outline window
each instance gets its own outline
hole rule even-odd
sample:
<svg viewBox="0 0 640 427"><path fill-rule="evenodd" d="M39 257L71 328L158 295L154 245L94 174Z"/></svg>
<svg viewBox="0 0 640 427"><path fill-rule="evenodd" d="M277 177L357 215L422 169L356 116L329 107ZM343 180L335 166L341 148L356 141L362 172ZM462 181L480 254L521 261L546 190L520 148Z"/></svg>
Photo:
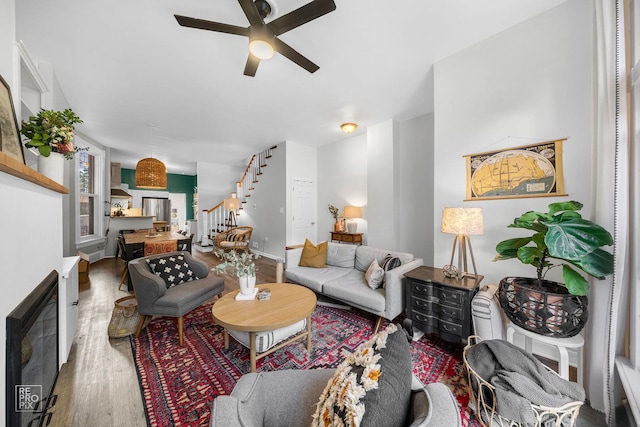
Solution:
<svg viewBox="0 0 640 427"><path fill-rule="evenodd" d="M77 177L78 181L77 190L78 199L77 210L77 243L88 242L97 239L102 238L103 234L102 219L102 211L101 207L104 199L104 153L100 150L92 146L88 146L89 150L77 152ZM87 146L84 142L80 145Z"/></svg>

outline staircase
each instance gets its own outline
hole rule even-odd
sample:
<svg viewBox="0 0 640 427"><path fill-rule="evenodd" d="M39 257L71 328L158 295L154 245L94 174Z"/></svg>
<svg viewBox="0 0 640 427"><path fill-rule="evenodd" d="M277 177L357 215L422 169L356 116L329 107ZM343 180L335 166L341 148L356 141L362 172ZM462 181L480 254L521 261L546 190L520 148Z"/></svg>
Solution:
<svg viewBox="0 0 640 427"><path fill-rule="evenodd" d="M226 207L224 200L213 207L205 211L203 216L205 233L211 241L219 233L237 225L234 218L240 215L255 188L255 184L259 182L259 177L268 163L268 159L272 157L272 151L278 147L274 146L259 153L252 156L240 180L236 182L236 190L230 194L230 198L238 199L238 209ZM211 242L203 242L199 245L205 247L210 246Z"/></svg>

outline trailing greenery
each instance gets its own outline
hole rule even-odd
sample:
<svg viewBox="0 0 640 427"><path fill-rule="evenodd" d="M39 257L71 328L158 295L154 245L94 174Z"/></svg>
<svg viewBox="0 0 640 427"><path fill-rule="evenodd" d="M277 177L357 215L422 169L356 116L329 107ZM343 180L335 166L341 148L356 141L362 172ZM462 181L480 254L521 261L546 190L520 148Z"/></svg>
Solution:
<svg viewBox="0 0 640 427"><path fill-rule="evenodd" d="M211 269L215 274L225 274L236 275L237 277L246 276L255 276L256 272L256 267L253 261L261 256L251 253L243 252L240 254L234 250L226 251L222 249L216 249L213 254L223 262Z"/></svg>
<svg viewBox="0 0 640 427"><path fill-rule="evenodd" d="M610 233L602 227L582 217L578 212L583 206L580 202L572 201L549 204L549 212L545 213L530 211L516 218L508 227L526 229L535 232L532 236L504 240L496 246L497 254L494 261L516 258L525 264L530 264L537 268L537 278L540 282L551 268L562 265L564 283L569 293L575 295L587 295L590 283L577 270L601 280L613 272L613 255L600 247L613 245L613 239ZM565 262L553 264L552 259Z"/></svg>
<svg viewBox="0 0 640 427"><path fill-rule="evenodd" d="M30 116L28 122L22 121L21 132L29 141L24 145L29 148L32 147L37 148L40 154L45 157L49 157L52 151L62 154L68 159L72 159L76 152L84 149L73 146L74 131L74 125L83 122L70 108L63 111L46 110L42 109L36 116Z"/></svg>

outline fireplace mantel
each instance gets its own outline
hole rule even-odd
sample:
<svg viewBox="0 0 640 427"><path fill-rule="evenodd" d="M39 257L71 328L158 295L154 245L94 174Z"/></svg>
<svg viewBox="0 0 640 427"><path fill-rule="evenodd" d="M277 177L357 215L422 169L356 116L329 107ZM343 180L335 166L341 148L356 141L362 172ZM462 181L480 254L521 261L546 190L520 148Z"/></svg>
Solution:
<svg viewBox="0 0 640 427"><path fill-rule="evenodd" d="M1 171L25 180L59 193L68 194L69 190L65 187L32 169L24 164L7 155L6 153L0 152L0 171Z"/></svg>

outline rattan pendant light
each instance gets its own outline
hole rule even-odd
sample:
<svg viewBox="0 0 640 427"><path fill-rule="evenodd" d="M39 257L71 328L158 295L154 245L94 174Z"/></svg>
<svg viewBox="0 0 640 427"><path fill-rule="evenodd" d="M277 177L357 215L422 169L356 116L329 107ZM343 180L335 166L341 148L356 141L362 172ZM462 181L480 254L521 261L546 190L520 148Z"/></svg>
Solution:
<svg viewBox="0 0 640 427"><path fill-rule="evenodd" d="M140 188L159 189L165 189L167 186L167 180L166 167L164 163L152 157L141 159L137 164L136 169L136 187ZM150 135L153 125L149 125L150 129ZM152 144L152 136L150 136L151 141Z"/></svg>

